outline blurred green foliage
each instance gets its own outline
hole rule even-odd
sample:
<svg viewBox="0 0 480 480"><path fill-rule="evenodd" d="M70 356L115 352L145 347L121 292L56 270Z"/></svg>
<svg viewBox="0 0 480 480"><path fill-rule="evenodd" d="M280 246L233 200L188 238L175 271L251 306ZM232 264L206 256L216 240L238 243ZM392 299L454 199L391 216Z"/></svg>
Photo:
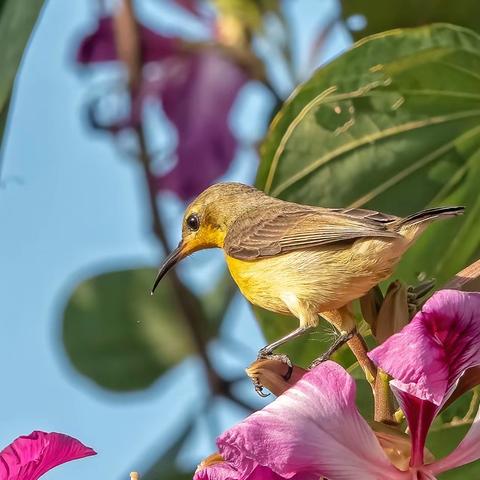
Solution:
<svg viewBox="0 0 480 480"><path fill-rule="evenodd" d="M0 84L0 146L2 140L4 128L5 127L14 80L26 45L41 9L43 5L43 0L2 0L0 3L0 46L0 63L1 67Z"/></svg>
<svg viewBox="0 0 480 480"><path fill-rule="evenodd" d="M471 426L460 422L456 424L452 423L451 425L434 428L430 431L427 441L427 448L434 453L437 458L441 458L453 451L464 437ZM439 480L456 480L477 479L480 475L480 462L477 461L442 474L438 475Z"/></svg>
<svg viewBox="0 0 480 480"><path fill-rule="evenodd" d="M211 0L221 15L234 17L243 25L253 31L257 31L263 29L263 17L266 12L279 11L280 7L278 0Z"/></svg>
<svg viewBox="0 0 480 480"><path fill-rule="evenodd" d="M74 292L65 311L63 330L63 337L66 350L76 368L102 386L114 390L129 390L146 388L167 370L186 356L194 352L194 346L184 319L173 294L171 284L168 280L161 285L158 292L158 298L151 297L148 292L155 273L153 269L113 272L96 277L81 284Z"/></svg>
<svg viewBox="0 0 480 480"><path fill-rule="evenodd" d="M476 0L458 0L454 3L450 0L391 0L387 1L377 0L340 0L342 8L342 17L355 40L374 34L395 28L404 28L422 26L434 23L445 22L470 28L480 32L480 3ZM350 28L362 23L363 19L365 23L365 28ZM357 22L349 22L356 18Z"/></svg>
<svg viewBox="0 0 480 480"><path fill-rule="evenodd" d="M78 370L104 388L121 391L143 389L149 386L171 367L197 351L183 310L169 278L164 279L158 288L154 297L148 294L156 273L155 269L133 269L107 273L88 279L79 285L70 298L64 314L63 327L64 344L71 361ZM199 299L186 289L182 301L189 301L204 314L209 323L202 328L207 341L216 335L233 293L232 282L222 279L208 294Z"/></svg>

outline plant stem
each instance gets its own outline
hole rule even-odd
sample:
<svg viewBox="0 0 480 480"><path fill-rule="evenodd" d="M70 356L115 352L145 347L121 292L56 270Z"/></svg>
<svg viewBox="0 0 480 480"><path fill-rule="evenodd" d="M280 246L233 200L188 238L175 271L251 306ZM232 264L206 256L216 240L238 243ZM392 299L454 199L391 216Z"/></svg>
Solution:
<svg viewBox="0 0 480 480"><path fill-rule="evenodd" d="M207 327L208 323L204 316L199 303L191 293L184 285L179 278L176 272L172 270L169 274L178 305L182 309L193 340L199 355L204 365L211 390L214 394L221 395L231 398L227 383L218 374L213 367L208 355L204 331ZM156 194L153 183L153 176L150 170L150 160L144 132L142 125L139 125L136 129L139 147L139 158L143 168L148 189L149 202L152 214L152 228L155 235L161 244L167 254L169 250L168 242L161 221L161 217L156 198Z"/></svg>
<svg viewBox="0 0 480 480"><path fill-rule="evenodd" d="M396 425L397 423L394 416L395 408L392 393L389 386L389 376L381 370L378 370L367 354L368 348L361 334L357 332L353 338L347 342L348 345L354 354L363 370L367 380L371 385L374 396L374 421Z"/></svg>
<svg viewBox="0 0 480 480"><path fill-rule="evenodd" d="M380 422L388 424L397 425L397 422L395 418L395 412L394 399L389 385L390 377L387 373L380 369L379 369L375 378L374 391L374 421Z"/></svg>

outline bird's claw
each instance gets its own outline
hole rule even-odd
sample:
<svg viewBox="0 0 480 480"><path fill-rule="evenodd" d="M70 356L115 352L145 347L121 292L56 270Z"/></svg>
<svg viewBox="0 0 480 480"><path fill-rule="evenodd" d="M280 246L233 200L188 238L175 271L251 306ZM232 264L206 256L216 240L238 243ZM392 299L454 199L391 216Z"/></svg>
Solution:
<svg viewBox="0 0 480 480"><path fill-rule="evenodd" d="M283 354L274 354L270 351L266 349L261 349L257 356L257 360L266 360L264 359L279 361L287 365L288 369L286 373L282 376L285 381L287 381L291 378L293 371L293 365L290 359L287 355ZM271 394L265 394L263 391L263 386L257 378L252 378L253 383L255 391L259 396L263 398L268 396Z"/></svg>
<svg viewBox="0 0 480 480"><path fill-rule="evenodd" d="M252 380L254 387L255 391L260 397L265 398L269 396L271 394L269 393L264 393L263 389L264 389L263 385L262 385L258 379L259 378L252 378Z"/></svg>

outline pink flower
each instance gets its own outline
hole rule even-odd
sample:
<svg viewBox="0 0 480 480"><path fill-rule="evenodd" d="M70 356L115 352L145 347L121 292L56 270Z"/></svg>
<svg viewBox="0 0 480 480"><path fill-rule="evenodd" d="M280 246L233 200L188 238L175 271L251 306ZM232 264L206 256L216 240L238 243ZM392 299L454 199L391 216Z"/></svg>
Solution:
<svg viewBox="0 0 480 480"><path fill-rule="evenodd" d="M332 362L325 362L306 374L294 385L269 405L226 432L217 441L220 457L216 457L216 461L199 467L195 476L195 480L250 480L258 478L309 480L325 477L331 480L402 480L435 480L435 475L480 458L480 412L477 416L470 430L455 451L442 460L424 462L424 447L426 434L435 415L448 398L465 370L480 363L480 294L443 291L433 296L410 324L371 353L371 359L394 377L393 388L408 420L411 441L392 435L376 434L361 416L355 405L355 382L342 367ZM261 469L263 477L256 476Z"/></svg>
<svg viewBox="0 0 480 480"><path fill-rule="evenodd" d="M47 433L39 431L34 431L30 435L18 437L16 440L0 452L0 480L36 480L51 469L66 462L97 454L94 450L84 445L76 439L60 433Z"/></svg>
<svg viewBox="0 0 480 480"><path fill-rule="evenodd" d="M138 23L141 56L144 66L141 84L134 94L129 115L109 125L96 125L114 132L139 125L141 121L143 106L148 99L160 99L166 115L176 128L178 136L175 167L166 174L157 176L154 185L158 190L168 189L175 192L185 201L198 194L226 172L236 152L237 142L229 127L230 112L240 90L248 80L247 73L212 46L188 51L180 39L163 36ZM96 30L82 41L77 57L79 62L85 64L117 60L113 23L109 16L100 19Z"/></svg>
<svg viewBox="0 0 480 480"><path fill-rule="evenodd" d="M391 337L369 354L370 358L395 379L390 383L407 418L412 434L412 451L411 466L422 468L423 462L423 451L428 430L435 417L454 391L463 375L467 370L480 364L480 293L467 293L451 290L443 290L433 295L411 322L399 333ZM457 449L445 458L429 466L429 470L435 474L469 463L480 458L480 410L470 430Z"/></svg>

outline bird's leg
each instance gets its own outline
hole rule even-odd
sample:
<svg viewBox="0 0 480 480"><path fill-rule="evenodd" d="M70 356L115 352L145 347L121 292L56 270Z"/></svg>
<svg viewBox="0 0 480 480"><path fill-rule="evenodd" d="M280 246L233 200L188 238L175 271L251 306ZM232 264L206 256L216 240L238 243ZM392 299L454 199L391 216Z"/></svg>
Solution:
<svg viewBox="0 0 480 480"><path fill-rule="evenodd" d="M258 359L263 359L267 357L270 358L272 352L282 345L293 339L298 337L302 335L308 331L311 328L309 327L300 326L285 336L260 349L258 355Z"/></svg>
<svg viewBox="0 0 480 480"><path fill-rule="evenodd" d="M312 369L321 363L329 359L332 354L336 352L336 351L350 340L352 339L356 332L356 329L349 332L343 332L339 335L331 346L319 357L313 361L309 368Z"/></svg>
<svg viewBox="0 0 480 480"><path fill-rule="evenodd" d="M288 380L291 374L291 370L292 366L291 362L287 355L283 354L273 354L273 351L277 349L277 348L291 340L300 336L307 332L311 327L300 326L285 336L275 341L259 350L258 354L257 359L270 359L279 360L286 364L290 367L286 375L289 377L284 380Z"/></svg>
<svg viewBox="0 0 480 480"><path fill-rule="evenodd" d="M330 323L336 327L340 334L326 352L312 362L310 369L329 359L331 355L346 343L350 341L357 333L355 318L351 310L351 306L347 305L337 310L322 312L321 316L325 318Z"/></svg>
<svg viewBox="0 0 480 480"><path fill-rule="evenodd" d="M318 325L318 315L314 310L310 309L308 305L303 302L293 293L286 293L281 298L292 314L299 319L300 326L285 336L264 347L259 351L257 359L271 359L280 361L284 363L289 367L287 372L283 377L287 382L290 378L293 371L293 366L288 356L283 354L273 354L273 351L282 345L304 334L311 329ZM258 380L252 379L257 393L263 397L262 386Z"/></svg>

